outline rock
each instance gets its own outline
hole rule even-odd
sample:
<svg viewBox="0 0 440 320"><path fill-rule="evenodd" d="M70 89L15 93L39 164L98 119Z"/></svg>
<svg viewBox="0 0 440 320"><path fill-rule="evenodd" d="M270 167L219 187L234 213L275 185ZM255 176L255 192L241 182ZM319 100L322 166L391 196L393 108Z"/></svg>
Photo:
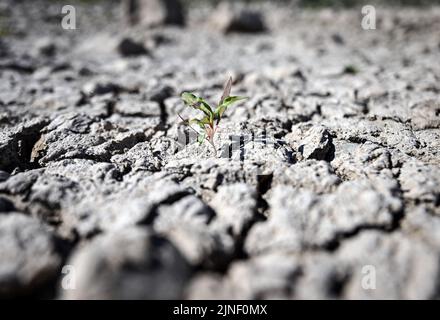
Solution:
<svg viewBox="0 0 440 320"><path fill-rule="evenodd" d="M279 185L287 185L312 191L316 193L327 193L335 190L342 180L336 175L335 171L327 161L308 160L293 164L287 168L277 168L274 172L272 182L272 187Z"/></svg>
<svg viewBox="0 0 440 320"><path fill-rule="evenodd" d="M227 299L231 297L233 293L229 289L227 286L223 285L223 278L219 275L215 273L204 273L195 276L188 285L185 292L185 298L189 300L205 299L210 300L223 299Z"/></svg>
<svg viewBox="0 0 440 320"><path fill-rule="evenodd" d="M440 213L437 207L433 206L428 203L421 206L412 206L407 209L407 213L404 220L402 222L402 228L404 233L412 237L417 237L421 239L425 242L434 246L438 246L440 243L440 236L436 231L440 224Z"/></svg>
<svg viewBox="0 0 440 320"><path fill-rule="evenodd" d="M221 228L217 228L213 221L215 218L215 212L195 196L189 196L169 205L161 206L158 211L158 216L154 222L154 229L168 237L184 255L187 260L194 266L203 266L207 268L222 268L231 260L235 252L235 244L234 239Z"/></svg>
<svg viewBox="0 0 440 320"><path fill-rule="evenodd" d="M114 111L120 114L125 116L138 117L160 117L161 113L160 104L155 101L144 101L143 99L133 98L132 95L126 94L128 95L123 95L118 98L121 100L117 102L114 108Z"/></svg>
<svg viewBox="0 0 440 320"><path fill-rule="evenodd" d="M239 183L220 187L210 204L215 211L217 216L214 223L218 223L226 230L230 230L230 233L239 239L243 234L257 218L257 193L255 189L244 183Z"/></svg>
<svg viewBox="0 0 440 320"><path fill-rule="evenodd" d="M321 115L322 113L325 117L332 118L338 117L339 118L358 116L362 116L366 111L366 106L361 104L351 103L341 104L340 102L334 103L325 102L320 105Z"/></svg>
<svg viewBox="0 0 440 320"><path fill-rule="evenodd" d="M207 273L202 274L194 278L188 287L186 295L190 299L261 299L285 299L295 289L295 282L300 273L300 268L299 261L296 257L276 252L252 258L246 261L236 262L232 264L225 277L220 280L218 276Z"/></svg>
<svg viewBox="0 0 440 320"><path fill-rule="evenodd" d="M418 159L426 163L435 164L440 164L438 160L440 153L440 129L429 129L425 130L421 130L414 133L416 137L421 143L424 152L419 153Z"/></svg>
<svg viewBox="0 0 440 320"><path fill-rule="evenodd" d="M43 173L43 169L38 169L36 170L32 170L16 174L11 177L5 181L0 183L0 192L12 195L24 194L29 191L32 186Z"/></svg>
<svg viewBox="0 0 440 320"><path fill-rule="evenodd" d="M111 192L116 187L115 184L118 178L118 173L113 164L95 163L90 160L70 159L52 163L44 169L31 170L13 175L6 181L0 184L0 192L9 195L8 198L13 199L17 209L39 217L47 223L59 225L69 225L73 228L70 224L67 213L69 208L73 210L84 201L86 201L91 194L96 197Z"/></svg>
<svg viewBox="0 0 440 320"><path fill-rule="evenodd" d="M146 43L146 47L150 49L155 49L161 46L169 45L174 43L175 42L173 38L163 33L158 32L152 34L148 36L145 43Z"/></svg>
<svg viewBox="0 0 440 320"><path fill-rule="evenodd" d="M340 35L342 34L336 33L335 33L331 35L331 39L337 44L340 45L344 45L345 43L344 38Z"/></svg>
<svg viewBox="0 0 440 320"><path fill-rule="evenodd" d="M302 276L296 282L294 298L299 299L311 299L311 297L315 297L319 299L339 299L344 298L344 290L348 280L350 279L350 269L339 260L332 257L324 252L320 252L304 256L301 260L301 268L303 271ZM353 270L353 272L358 272L363 270Z"/></svg>
<svg viewBox="0 0 440 320"><path fill-rule="evenodd" d="M256 11L244 8L239 9L235 8L228 3L222 1L214 11L214 13L210 19L210 21L213 27L224 33L239 32L254 33L263 32L267 30L262 14Z"/></svg>
<svg viewBox="0 0 440 320"><path fill-rule="evenodd" d="M67 109L73 106L81 104L81 100L83 99L81 91L68 85L63 85L61 84L59 85L47 90L45 90L40 94L38 94L36 99L32 101L32 108L35 110L41 110L39 114L48 118L52 115L55 110L60 110ZM66 76L67 81L73 81L74 77L73 72L69 71L70 72L66 72L65 78ZM53 69L50 69L46 72L50 73L55 72ZM36 78L38 73L36 73L35 76Z"/></svg>
<svg viewBox="0 0 440 320"><path fill-rule="evenodd" d="M8 48L5 44L3 40L1 41L0 42L0 57L7 57L9 53Z"/></svg>
<svg viewBox="0 0 440 320"><path fill-rule="evenodd" d="M148 51L143 44L136 42L133 40L129 38L123 38L118 45L117 49L120 54L125 57L144 55L149 55Z"/></svg>
<svg viewBox="0 0 440 320"><path fill-rule="evenodd" d="M393 148L408 155L418 155L419 153L420 143L414 133L409 126L400 122L389 119L379 120L365 119L359 120L355 120L348 118L344 118L337 121L331 120L325 120L322 123L334 137L338 139L355 143L359 143L372 142L389 149Z"/></svg>
<svg viewBox="0 0 440 320"><path fill-rule="evenodd" d="M235 161L240 161L244 163L257 163L261 165L261 171L267 172L272 171L276 165L287 165L294 162L293 152L289 146L282 141L263 137L253 136L245 134L241 135L230 135L228 141L222 145L221 155L220 156L224 158L230 158Z"/></svg>
<svg viewBox="0 0 440 320"><path fill-rule="evenodd" d="M116 94L124 90L123 89L123 88L117 84L112 82L104 81L92 81L85 84L82 89L83 94L88 95L86 96L105 95L110 93L115 94Z"/></svg>
<svg viewBox="0 0 440 320"><path fill-rule="evenodd" d="M440 272L438 261L439 253L437 248L429 245L417 239L403 236L399 233L393 234L389 237L376 231L368 231L343 245L338 253L339 258L342 264L348 265L352 273L349 281L345 286L345 296L349 299L429 299L437 294L437 284L432 281L432 277ZM375 271L376 283L376 290L365 290L362 286L362 280L367 272L371 274L372 267Z"/></svg>
<svg viewBox="0 0 440 320"><path fill-rule="evenodd" d="M35 45L35 49L36 53L43 56L50 57L54 56L56 53L57 48L55 43L54 43L53 39L47 38L42 38L37 41Z"/></svg>
<svg viewBox="0 0 440 320"><path fill-rule="evenodd" d="M303 299L405 299L425 299L436 295L436 283L429 280L438 273L438 251L435 246L426 243L417 238L411 238L400 233L396 233L389 235L380 231L366 230L350 239L346 239L339 249L333 253L319 251L300 255L281 253L277 251L260 255L245 261L232 264L227 274L222 278L215 274L203 273L195 277L187 288L187 298L195 299L204 297L210 299L224 299L228 297L236 299L274 299L278 298ZM365 283L369 285L374 285L374 289L369 290L364 287ZM366 276L374 276L374 281L365 281Z"/></svg>
<svg viewBox="0 0 440 320"><path fill-rule="evenodd" d="M246 177L241 176L237 179L232 173L231 171L227 170L222 166L217 165L211 161L207 160L208 161L201 161L198 165L194 166L192 164L188 164L189 168L188 176L183 176L183 183L189 185L195 185L200 193L202 192L202 189L216 191L219 185L220 185L224 182L237 182L238 179L241 179L238 181L245 181ZM171 162L167 164L167 168L170 172L174 171L177 165L181 164L185 164L186 161L179 161L175 162ZM237 165L234 166L234 163L231 163L231 167L240 167ZM199 173L195 176L191 175L195 172ZM185 170L183 174L186 174ZM227 161L223 161L226 163Z"/></svg>
<svg viewBox="0 0 440 320"><path fill-rule="evenodd" d="M237 247L237 243L231 235L224 233L224 230L219 228L215 229L209 226L195 225L182 225L166 232L166 235L179 249L192 266L197 267L203 267L204 269L221 271L225 269L233 258L236 256Z"/></svg>
<svg viewBox="0 0 440 320"><path fill-rule="evenodd" d="M166 205L159 208L158 216L154 222L154 229L159 232L165 232L172 229L177 228L182 225L208 225L212 218L214 217L215 213L196 196L187 196L169 205Z"/></svg>
<svg viewBox="0 0 440 320"><path fill-rule="evenodd" d="M183 26L185 23L185 15L184 8L180 0L123 0L125 18L128 24L133 25L139 24L151 27L165 25L174 25Z"/></svg>
<svg viewBox="0 0 440 320"><path fill-rule="evenodd" d="M191 174L182 178L185 184L199 186L205 190L211 190L216 191L219 185L230 183L245 182L252 186L257 188L261 180L270 176L276 168L286 168L295 161L292 149L281 139L277 139L263 133L272 129L269 125L260 123L261 128L256 128L252 131L248 128L238 128L225 122L217 131L216 142L218 153L218 158L212 158L212 147L207 144L201 145L194 141L195 136L189 133L178 134L176 138L179 150L173 158L165 167L170 171L181 171L176 168L189 167ZM235 134L238 130L242 134Z"/></svg>
<svg viewBox="0 0 440 320"><path fill-rule="evenodd" d="M17 167L24 168L31 166L30 162L33 145L39 139L41 129L47 124L47 120L42 118L37 118L23 123L7 130L2 130L0 137L0 170L10 172Z"/></svg>
<svg viewBox="0 0 440 320"><path fill-rule="evenodd" d="M76 158L102 160L109 161L113 155L125 152L138 143L145 140L145 135L141 130L127 131L122 128L107 121L95 119L83 114L67 114L55 118L47 128L44 134L45 143L44 156L38 161L42 164L59 160Z"/></svg>
<svg viewBox="0 0 440 320"><path fill-rule="evenodd" d="M393 177L392 167L393 167L391 152L386 148L380 146L380 145L368 141L362 144L358 144L344 141L337 140L334 141L335 147L335 157L331 162L339 176L343 177L346 179L357 179L367 176L371 177L378 176Z"/></svg>
<svg viewBox="0 0 440 320"><path fill-rule="evenodd" d="M151 143L147 142L142 142L137 144L127 152L123 154L117 154L111 158L111 162L117 164L122 172L126 172L129 171L134 172L138 170L144 170L154 172L160 171L163 165L163 159L154 152L151 147Z"/></svg>
<svg viewBox="0 0 440 320"><path fill-rule="evenodd" d="M0 170L0 182L6 181L9 177L10 176L9 173Z"/></svg>
<svg viewBox="0 0 440 320"><path fill-rule="evenodd" d="M172 96L174 92L173 88L167 85L159 84L157 84L147 89L147 99L158 103L161 104L168 98Z"/></svg>
<svg viewBox="0 0 440 320"><path fill-rule="evenodd" d="M276 249L297 252L308 247L330 247L338 244L339 238L346 234L354 232L360 228L373 227L386 229L391 228L402 207L402 202L399 197L398 186L395 181L377 178L374 184L368 180L360 180L341 183L333 194L318 195L309 191L298 190L288 186L276 186L269 200L270 208L270 213L268 221L256 225L251 229L244 246L249 254L255 254Z"/></svg>
<svg viewBox="0 0 440 320"><path fill-rule="evenodd" d="M61 176L46 174L42 169L28 171L16 174L6 181L0 184L0 191L14 197L15 205L20 211L24 211L40 218L46 222L56 224L60 223L60 219L58 210L66 206L71 206L79 198L83 196L79 191L78 185L74 182Z"/></svg>
<svg viewBox="0 0 440 320"><path fill-rule="evenodd" d="M78 233L83 236L89 236L102 231L111 231L118 230L141 224L152 224L157 214L158 207L164 204L170 204L190 194L192 191L167 180L157 181L151 176L144 182L148 185L143 185L138 180L137 183L127 182L128 186L126 189L122 184L117 187L121 190L115 193L112 188L113 196L108 196L105 194L98 194L93 197L87 197L75 205L70 208L66 208L64 218L71 224L69 228L75 228Z"/></svg>
<svg viewBox="0 0 440 320"><path fill-rule="evenodd" d="M440 103L435 100L428 100L416 104L411 107L411 112L412 114L411 119L412 127L416 130L435 128L440 129Z"/></svg>
<svg viewBox="0 0 440 320"><path fill-rule="evenodd" d="M400 171L399 181L400 181L405 198L415 201L426 201L435 203L439 203L440 199L440 169L436 166L424 164L418 161L409 161L404 163Z"/></svg>
<svg viewBox="0 0 440 320"><path fill-rule="evenodd" d="M103 235L96 238L76 251L68 262L75 270L76 283L75 290L60 290L61 299L182 299L183 289L191 274L191 270L181 254L166 240L145 229L133 227Z"/></svg>
<svg viewBox="0 0 440 320"><path fill-rule="evenodd" d="M334 145L332 143L332 138L330 134L326 128L322 126L314 126L307 132L305 137L300 144L298 150L302 157L306 159L326 160L328 161L332 159L332 149L334 149Z"/></svg>
<svg viewBox="0 0 440 320"><path fill-rule="evenodd" d="M22 295L30 294L43 286L57 277L61 261L61 257L57 251L55 239L49 230L37 220L19 213L10 213L6 215L0 215L0 253L1 257L0 264L0 296L4 298L10 298Z"/></svg>
<svg viewBox="0 0 440 320"><path fill-rule="evenodd" d="M0 213L7 212L15 211L15 207L13 203L9 200L5 198L1 197L0 198Z"/></svg>
<svg viewBox="0 0 440 320"><path fill-rule="evenodd" d="M228 282L232 284L233 290L238 298L249 299L275 299L285 297L294 285L296 277L300 273L300 269L296 259L293 257L275 252L270 254L254 258L247 262L238 262L232 265L228 275Z"/></svg>

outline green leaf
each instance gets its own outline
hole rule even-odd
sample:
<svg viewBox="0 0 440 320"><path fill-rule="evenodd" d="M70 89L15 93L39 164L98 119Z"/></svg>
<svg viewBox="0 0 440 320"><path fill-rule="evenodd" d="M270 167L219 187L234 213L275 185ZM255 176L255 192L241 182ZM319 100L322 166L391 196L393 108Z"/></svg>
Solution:
<svg viewBox="0 0 440 320"><path fill-rule="evenodd" d="M247 97L237 96L230 96L226 98L225 98L222 104L219 105L216 110L214 115L217 120L219 121L226 110L230 105L234 103L242 100L247 99Z"/></svg>
<svg viewBox="0 0 440 320"><path fill-rule="evenodd" d="M201 123L205 125L209 125L211 124L211 120L210 117L207 116L203 117L200 121Z"/></svg>
<svg viewBox="0 0 440 320"><path fill-rule="evenodd" d="M202 98L200 98L199 103L199 105L195 108L202 111L211 119L213 119L214 115L214 111L213 113L212 109L209 104L205 102Z"/></svg>
<svg viewBox="0 0 440 320"><path fill-rule="evenodd" d="M227 96L229 97L225 98L223 103L222 104L222 105L227 104L225 105L229 105L238 101L242 100L247 99L247 97L241 96Z"/></svg>
<svg viewBox="0 0 440 320"><path fill-rule="evenodd" d="M186 105L196 109L200 110L205 113L205 114L211 118L213 118L214 114L211 107L204 99L197 96L191 93L185 92L183 93L182 93L181 97L185 104Z"/></svg>
<svg viewBox="0 0 440 320"><path fill-rule="evenodd" d="M197 139L197 141L200 143L198 144L203 144L203 143L205 140L206 134L204 133L200 134L199 135Z"/></svg>
<svg viewBox="0 0 440 320"><path fill-rule="evenodd" d="M188 121L189 126L190 125L195 124L199 126L202 130L205 130L205 127L202 121L203 120L195 119L197 118L193 119L192 119Z"/></svg>
<svg viewBox="0 0 440 320"><path fill-rule="evenodd" d="M199 101L199 97L191 93L185 92L183 93L182 93L181 97L185 104L192 107Z"/></svg>

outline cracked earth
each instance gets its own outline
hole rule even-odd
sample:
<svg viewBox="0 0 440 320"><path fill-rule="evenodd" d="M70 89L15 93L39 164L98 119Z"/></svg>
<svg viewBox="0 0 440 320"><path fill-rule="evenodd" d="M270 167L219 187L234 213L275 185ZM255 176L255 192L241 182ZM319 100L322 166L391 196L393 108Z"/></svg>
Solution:
<svg viewBox="0 0 440 320"><path fill-rule="evenodd" d="M186 26L126 27L121 9L113 2L76 4L78 30L63 30L60 26L60 4L52 1L17 2L1 1L0 14L9 31L0 41L0 297L23 297L69 299L273 299L434 299L440 295L440 9L377 8L378 30L362 30L360 10L301 10L293 6L261 2L254 7L264 13L264 29L254 25L256 33L224 32L209 19L212 11L205 3L187 9ZM228 74L235 80L231 93L250 97L243 103L229 109L221 123L216 143L221 152L215 158L208 144L199 145L185 127L180 126L177 114L194 115L178 98L183 91L192 91L212 101L217 101ZM75 290L64 290L62 286L65 265L75 269ZM365 266L375 268L376 290L362 288Z"/></svg>

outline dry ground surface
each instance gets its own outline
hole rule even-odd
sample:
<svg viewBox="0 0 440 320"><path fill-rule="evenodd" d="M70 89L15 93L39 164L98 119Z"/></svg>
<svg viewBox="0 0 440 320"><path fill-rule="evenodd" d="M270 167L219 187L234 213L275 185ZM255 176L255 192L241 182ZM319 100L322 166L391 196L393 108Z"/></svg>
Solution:
<svg viewBox="0 0 440 320"><path fill-rule="evenodd" d="M286 4L260 3L253 5L264 13L266 31L257 33L223 33L209 21L213 9L202 3L189 8L185 26L126 27L119 7L113 2L77 2L77 30L61 29L61 3L52 1L0 1L1 28L0 55L0 297L70 298L240 298L244 299L293 298L355 299L372 298L439 298L440 286L440 8L377 8L377 30L362 30L360 10L302 10ZM245 102L228 110L216 142L220 154L215 158L208 145L199 145L178 120L177 113L188 116L192 111L184 107L179 98L182 91L192 91L216 101L228 74L234 76L233 94L249 96ZM375 290L366 290L361 284L371 270L376 274ZM63 290L63 276L73 270L75 290Z"/></svg>

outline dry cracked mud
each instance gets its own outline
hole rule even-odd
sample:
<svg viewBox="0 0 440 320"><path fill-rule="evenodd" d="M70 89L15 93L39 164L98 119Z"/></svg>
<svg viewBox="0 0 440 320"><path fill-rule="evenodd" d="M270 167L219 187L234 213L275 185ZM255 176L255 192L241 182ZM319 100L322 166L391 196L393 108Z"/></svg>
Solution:
<svg viewBox="0 0 440 320"><path fill-rule="evenodd" d="M303 10L294 5L266 2L249 5L256 11L236 12L237 8L223 6L215 10L204 2L186 8L185 20L179 15L140 23L127 27L119 2L76 2L77 30L61 29L61 1L1 1L0 76L0 297L22 297L76 299L176 299L272 299L393 299L402 298L431 299L440 297L440 63L440 8L377 8L377 30L362 30L360 10ZM245 102L228 110L217 137L218 157L214 157L209 145L199 145L187 129L179 125L178 112L187 117L192 111L184 107L179 97L183 91L193 91L215 102L228 75L234 77L233 94L249 96ZM366 267L373 267L376 279L374 291L363 288ZM67 270L74 270L75 290L63 287Z"/></svg>

